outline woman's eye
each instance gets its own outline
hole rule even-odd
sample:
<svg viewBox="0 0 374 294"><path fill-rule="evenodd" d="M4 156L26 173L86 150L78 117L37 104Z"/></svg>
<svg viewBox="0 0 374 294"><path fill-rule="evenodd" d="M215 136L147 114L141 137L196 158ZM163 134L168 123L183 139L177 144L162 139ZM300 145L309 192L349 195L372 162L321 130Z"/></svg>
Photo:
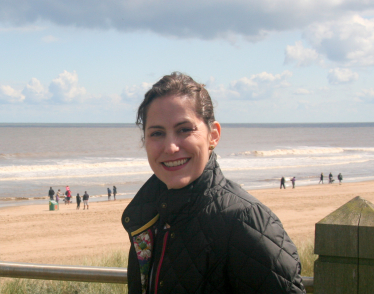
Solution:
<svg viewBox="0 0 374 294"><path fill-rule="evenodd" d="M150 136L153 137L158 137L162 135L163 133L159 131L158 131L151 133Z"/></svg>
<svg viewBox="0 0 374 294"><path fill-rule="evenodd" d="M183 128L178 131L181 133L187 133L193 131L193 129L191 128Z"/></svg>

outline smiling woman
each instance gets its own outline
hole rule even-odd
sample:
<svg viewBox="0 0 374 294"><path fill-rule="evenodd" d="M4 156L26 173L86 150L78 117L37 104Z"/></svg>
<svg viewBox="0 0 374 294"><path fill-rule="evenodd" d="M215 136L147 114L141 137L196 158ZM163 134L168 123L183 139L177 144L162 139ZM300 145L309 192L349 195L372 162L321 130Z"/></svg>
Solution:
<svg viewBox="0 0 374 294"><path fill-rule="evenodd" d="M149 162L152 169L159 179L167 185L168 189L179 189L189 184L201 175L209 158L211 151L209 146L215 147L219 141L220 133L220 126L218 122L213 122L210 129L196 113L194 103L186 97L182 98L176 95L159 98L153 101L148 110L147 115L147 122L144 140Z"/></svg>
<svg viewBox="0 0 374 294"><path fill-rule="evenodd" d="M221 126L214 118L213 106L209 95L203 85L196 83L191 77L178 73L173 73L164 77L147 92L138 112L137 124L143 128L143 139L149 162L154 174L142 187L123 213L122 222L130 237L131 244L128 269L129 293L301 293L305 293L300 276L300 264L296 248L288 236L278 218L265 206L234 183L224 178L215 157L213 150L218 144L221 133Z"/></svg>

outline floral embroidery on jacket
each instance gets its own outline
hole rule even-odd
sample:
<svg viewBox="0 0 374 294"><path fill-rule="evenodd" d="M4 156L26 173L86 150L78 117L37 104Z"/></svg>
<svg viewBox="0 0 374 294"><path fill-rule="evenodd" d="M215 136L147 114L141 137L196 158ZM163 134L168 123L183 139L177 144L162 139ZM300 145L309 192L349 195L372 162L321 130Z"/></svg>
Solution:
<svg viewBox="0 0 374 294"><path fill-rule="evenodd" d="M141 278L142 288L142 293L145 294L147 290L148 284L149 272L152 253L153 245L153 237L152 230L148 228L148 230L138 235L133 237L135 249L139 263L140 267Z"/></svg>

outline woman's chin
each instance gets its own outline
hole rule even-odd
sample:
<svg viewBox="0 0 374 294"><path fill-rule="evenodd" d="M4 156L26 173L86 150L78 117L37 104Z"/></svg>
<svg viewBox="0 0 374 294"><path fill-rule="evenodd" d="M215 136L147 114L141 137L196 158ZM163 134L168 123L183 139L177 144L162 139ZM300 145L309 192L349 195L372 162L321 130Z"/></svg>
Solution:
<svg viewBox="0 0 374 294"><path fill-rule="evenodd" d="M184 178L180 179L172 180L168 179L165 184L166 184L168 189L181 189L183 188L192 182L192 180L188 178Z"/></svg>

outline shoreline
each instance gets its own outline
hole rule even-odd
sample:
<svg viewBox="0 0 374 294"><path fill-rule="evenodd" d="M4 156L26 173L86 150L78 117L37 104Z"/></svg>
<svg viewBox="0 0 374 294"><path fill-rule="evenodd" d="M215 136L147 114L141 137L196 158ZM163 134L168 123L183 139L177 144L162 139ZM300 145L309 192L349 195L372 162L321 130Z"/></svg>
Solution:
<svg viewBox="0 0 374 294"><path fill-rule="evenodd" d="M75 264L80 258L89 258L101 253L120 248L122 250L128 251L130 245L128 236L121 223L122 212L131 200L130 198L113 201L90 202L90 210L83 210L83 202L80 210L76 210L76 203L68 205L60 205L60 211L49 211L47 203L41 204L6 207L0 208L0 229L2 233L0 237L0 260L4 261L55 264ZM292 240L299 246L306 242L314 242L314 227L317 222L358 195L374 204L374 181L361 182L325 184L302 186L298 186L294 189L288 187L284 190L277 188L251 190L247 191L267 206L279 217Z"/></svg>
<svg viewBox="0 0 374 294"><path fill-rule="evenodd" d="M12 197L0 198L0 210L11 207L18 207L32 205L44 205L49 202L49 196L38 196L34 197ZM136 195L137 191L135 192L126 192L117 194L117 200L132 199ZM107 201L107 194L101 194L99 195L94 195L90 196L90 202L102 202ZM360 181L355 181L343 180L342 186L343 185L370 182L374 183L374 177L368 177L373 179ZM277 187L270 187L266 186L261 188L257 187L254 189L246 189L246 191L257 191L270 190L277 189ZM299 185L296 180L296 188L319 186L317 179L316 183L312 183ZM291 190L292 186L290 179L286 178L285 186ZM65 196L61 194L59 205L65 204L63 200ZM327 176L324 185L328 185L328 179ZM337 180L335 178L335 183L331 185L339 185ZM73 196L71 200L75 201L75 196ZM111 198L113 200L113 194ZM139 190L140 188L142 185L140 185ZM74 204L77 202L73 202Z"/></svg>
<svg viewBox="0 0 374 294"><path fill-rule="evenodd" d="M6 198L0 199L0 210L12 207L30 206L37 205L49 205L49 196L45 196L43 197L30 197L28 198L22 197L18 199L14 199L16 197L12 197L13 199L8 199ZM96 196L97 195L90 196L90 203L98 202L102 202L107 201L108 196L104 194ZM120 193L116 195L117 200L132 199L135 195L135 193ZM60 196L59 205L63 205L65 196L64 197ZM75 201L71 203L76 206L75 196L73 196L71 200ZM113 194L111 197L111 202L113 199Z"/></svg>

